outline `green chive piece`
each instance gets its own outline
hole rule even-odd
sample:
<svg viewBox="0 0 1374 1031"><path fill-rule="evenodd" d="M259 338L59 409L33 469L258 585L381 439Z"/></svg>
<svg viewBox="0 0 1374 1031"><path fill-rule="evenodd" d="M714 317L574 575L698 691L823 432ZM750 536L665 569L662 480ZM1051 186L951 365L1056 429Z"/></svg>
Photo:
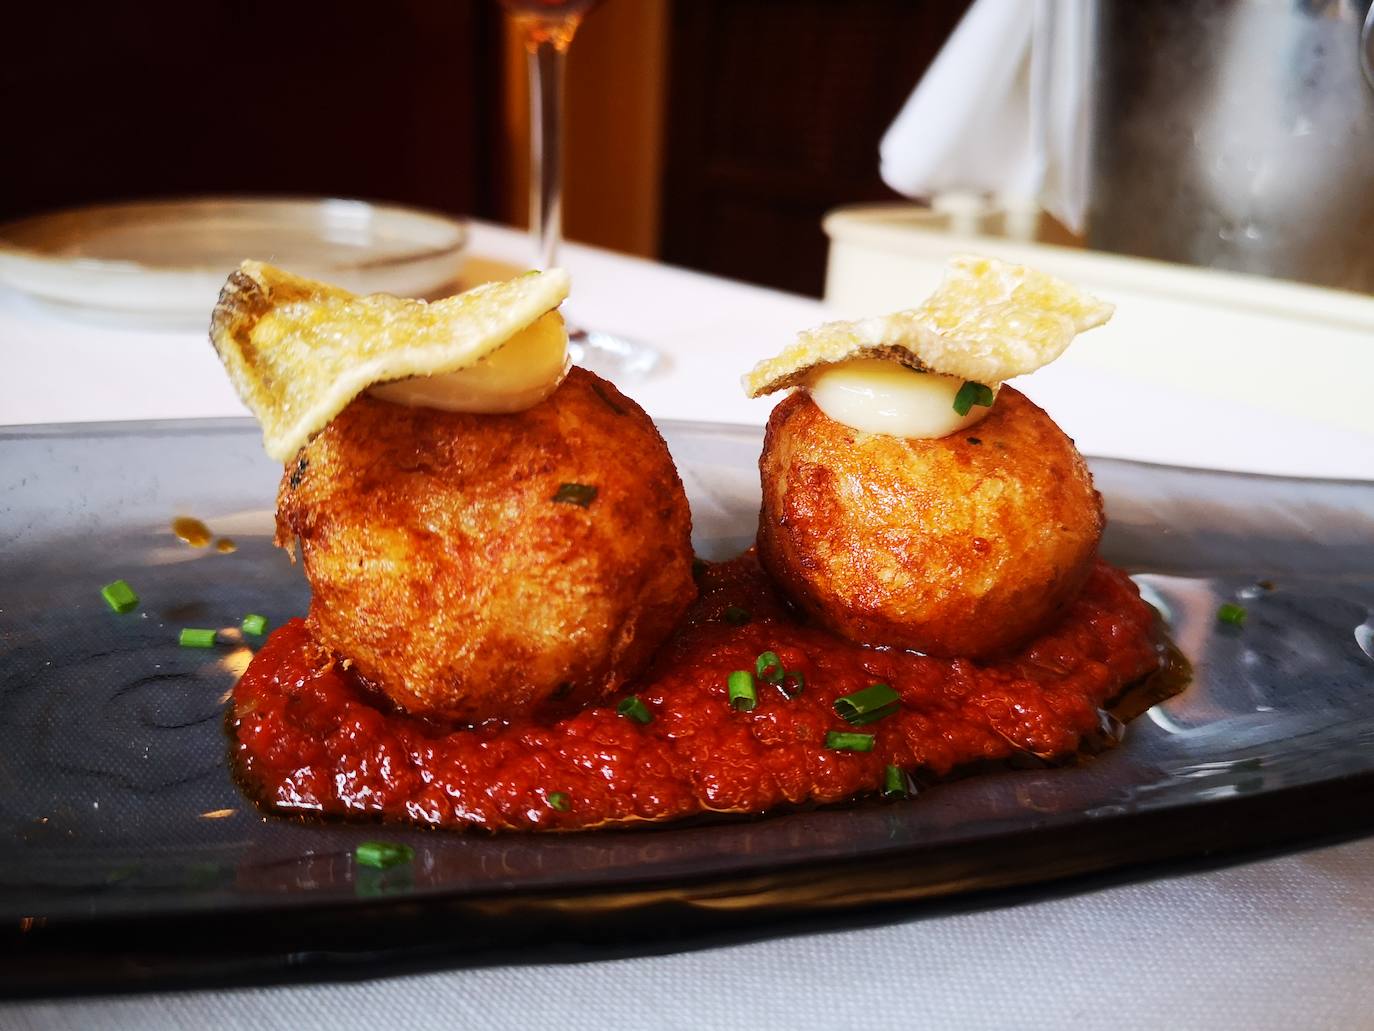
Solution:
<svg viewBox="0 0 1374 1031"><path fill-rule="evenodd" d="M861 725L875 721L889 715L896 710L900 701L900 696L888 684L876 683L867 688L836 699L832 706L839 716L852 725Z"/></svg>
<svg viewBox="0 0 1374 1031"><path fill-rule="evenodd" d="M723 615L726 622L733 626L742 626L750 622L751 618L751 614L748 610L741 607L732 605L726 608Z"/></svg>
<svg viewBox="0 0 1374 1031"><path fill-rule="evenodd" d="M127 583L125 580L119 579L101 588L101 595L113 611L121 614L129 612L138 605L139 597Z"/></svg>
<svg viewBox="0 0 1374 1031"><path fill-rule="evenodd" d="M365 841L357 846L354 854L356 862L360 865L377 869L384 869L404 863L410 863L414 858L414 850L406 844L381 841Z"/></svg>
<svg viewBox="0 0 1374 1031"><path fill-rule="evenodd" d="M784 673L781 681L778 685L786 696L790 698L796 698L804 692L805 682L804 674L797 670L789 670Z"/></svg>
<svg viewBox="0 0 1374 1031"><path fill-rule="evenodd" d="M1244 623L1247 613L1245 608L1238 604L1228 602L1222 604L1217 611L1217 617L1219 621L1230 625L1239 626Z"/></svg>
<svg viewBox="0 0 1374 1031"><path fill-rule="evenodd" d="M886 796L897 797L907 797L909 793L907 787L905 776L901 768L895 765L889 764L885 768L884 785L881 793Z"/></svg>
<svg viewBox="0 0 1374 1031"><path fill-rule="evenodd" d="M570 800L566 793L560 791L548 792L545 797L547 805L555 811L564 812L568 811L570 807Z"/></svg>
<svg viewBox="0 0 1374 1031"><path fill-rule="evenodd" d="M216 631L212 629L184 628L179 633L179 643L181 647L202 648L213 648L216 643Z"/></svg>
<svg viewBox="0 0 1374 1031"><path fill-rule="evenodd" d="M571 504L587 508L597 496L598 487L577 483L563 483L559 487L552 499L556 503Z"/></svg>
<svg viewBox="0 0 1374 1031"><path fill-rule="evenodd" d="M621 701L617 706L616 712L633 720L638 723L646 725L653 721L653 714L637 695L630 695Z"/></svg>
<svg viewBox="0 0 1374 1031"><path fill-rule="evenodd" d="M865 714L857 715L852 719L847 720L852 726L861 726L877 722L894 714L899 708L899 702L882 707Z"/></svg>
<svg viewBox="0 0 1374 1031"><path fill-rule="evenodd" d="M246 616L242 621L241 628L244 633L254 636L262 636L265 632L267 625L267 621L265 617L259 614L254 613Z"/></svg>
<svg viewBox="0 0 1374 1031"><path fill-rule="evenodd" d="M757 697L754 676L747 670L731 672L727 681L729 702L732 707L740 711L751 711L757 706Z"/></svg>
<svg viewBox="0 0 1374 1031"><path fill-rule="evenodd" d="M782 662L776 653L772 651L765 651L758 656L756 660L755 671L758 678L768 683L777 684L781 683L784 673Z"/></svg>
<svg viewBox="0 0 1374 1031"><path fill-rule="evenodd" d="M825 740L825 747L830 750L861 752L872 752L875 742L875 735L868 733L840 732L832 731L827 733Z"/></svg>
<svg viewBox="0 0 1374 1031"><path fill-rule="evenodd" d="M957 393L953 403L953 410L961 416L967 416L973 406L991 407L994 401L994 394L991 388L983 384L972 381L965 381Z"/></svg>

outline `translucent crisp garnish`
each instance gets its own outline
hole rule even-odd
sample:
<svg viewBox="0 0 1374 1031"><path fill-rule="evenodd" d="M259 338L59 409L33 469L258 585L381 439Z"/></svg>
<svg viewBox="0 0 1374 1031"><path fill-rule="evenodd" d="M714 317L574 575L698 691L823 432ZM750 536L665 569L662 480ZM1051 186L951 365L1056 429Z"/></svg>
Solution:
<svg viewBox="0 0 1374 1031"><path fill-rule="evenodd" d="M1115 309L1054 276L992 259L962 256L950 260L939 289L919 307L889 315L848 322L832 322L804 332L778 356L760 363L742 379L746 393L752 398L803 383L815 369L856 358L884 358L921 371L934 372L991 385L1034 371L1059 357L1077 334L1105 323Z"/></svg>
<svg viewBox="0 0 1374 1031"><path fill-rule="evenodd" d="M476 363L561 303L569 291L569 276L561 268L524 275L509 281L489 284L431 303L381 294L361 296L254 261L245 261L227 280L212 315L210 337L240 397L261 422L266 453L284 463L359 394L372 385L408 377L452 372Z"/></svg>

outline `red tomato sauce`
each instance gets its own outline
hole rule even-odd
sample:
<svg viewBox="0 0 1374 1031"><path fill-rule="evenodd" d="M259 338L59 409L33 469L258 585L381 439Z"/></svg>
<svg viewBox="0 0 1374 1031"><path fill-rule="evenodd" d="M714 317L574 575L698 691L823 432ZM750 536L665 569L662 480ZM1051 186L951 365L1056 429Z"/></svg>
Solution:
<svg viewBox="0 0 1374 1031"><path fill-rule="evenodd" d="M889 763L909 773L942 776L969 764L1033 755L1049 759L1068 757L1101 732L1104 707L1129 684L1156 670L1160 660L1152 612L1125 574L1099 561L1081 595L1060 625L1002 661L986 664L857 646L800 621L750 555L707 568L699 578L701 595L646 675L616 698L560 719L515 718L456 728L400 712L341 663L323 659L301 619L275 631L235 688L230 723L239 780L260 805L275 812L367 816L447 827L477 826L493 830L578 829L639 820L670 820L708 811L756 813L787 804L832 803L881 789ZM759 680L756 709L739 712L728 703L727 680L733 670L751 670L765 650L805 677L802 694L789 698L779 687ZM851 727L833 709L835 698L884 682L900 694L898 710L875 723ZM874 733L871 752L836 751L824 746L828 731ZM617 714L615 704L635 692L654 716L647 725ZM737 626L725 617L727 608L746 610L749 622Z"/></svg>

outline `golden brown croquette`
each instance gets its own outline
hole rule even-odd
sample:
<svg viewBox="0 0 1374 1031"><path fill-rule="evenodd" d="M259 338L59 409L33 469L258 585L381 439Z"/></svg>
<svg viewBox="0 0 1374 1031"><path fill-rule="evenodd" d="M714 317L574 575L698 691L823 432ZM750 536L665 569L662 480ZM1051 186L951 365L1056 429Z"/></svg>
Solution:
<svg viewBox="0 0 1374 1031"><path fill-rule="evenodd" d="M1101 500L1071 439L1039 408L1014 389L1004 386L988 416L972 427L940 439L909 439L858 432L828 418L802 390L783 400L771 414L760 462L763 496L758 542L762 564L798 605L835 632L861 643L908 648L940 656L986 657L1021 644L1053 622L1077 594L1089 571L1103 527Z"/></svg>
<svg viewBox="0 0 1374 1031"><path fill-rule="evenodd" d="M680 478L660 434L639 406L593 374L575 367L554 394L528 411L502 415L452 413L358 397L286 466L278 496L277 543L288 549L298 537L313 595L308 622L317 639L408 711L473 721L550 704L569 707L605 698L641 670L694 597L689 509Z"/></svg>

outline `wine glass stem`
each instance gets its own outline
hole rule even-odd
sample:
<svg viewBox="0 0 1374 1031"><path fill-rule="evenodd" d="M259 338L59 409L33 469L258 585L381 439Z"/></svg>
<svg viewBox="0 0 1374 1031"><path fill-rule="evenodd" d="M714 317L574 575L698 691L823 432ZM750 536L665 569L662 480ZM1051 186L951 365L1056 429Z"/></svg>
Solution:
<svg viewBox="0 0 1374 1031"><path fill-rule="evenodd" d="M563 101L566 48L557 39L531 40L527 47L529 76L531 148L529 220L540 268L547 269L554 266L561 238L563 154Z"/></svg>

